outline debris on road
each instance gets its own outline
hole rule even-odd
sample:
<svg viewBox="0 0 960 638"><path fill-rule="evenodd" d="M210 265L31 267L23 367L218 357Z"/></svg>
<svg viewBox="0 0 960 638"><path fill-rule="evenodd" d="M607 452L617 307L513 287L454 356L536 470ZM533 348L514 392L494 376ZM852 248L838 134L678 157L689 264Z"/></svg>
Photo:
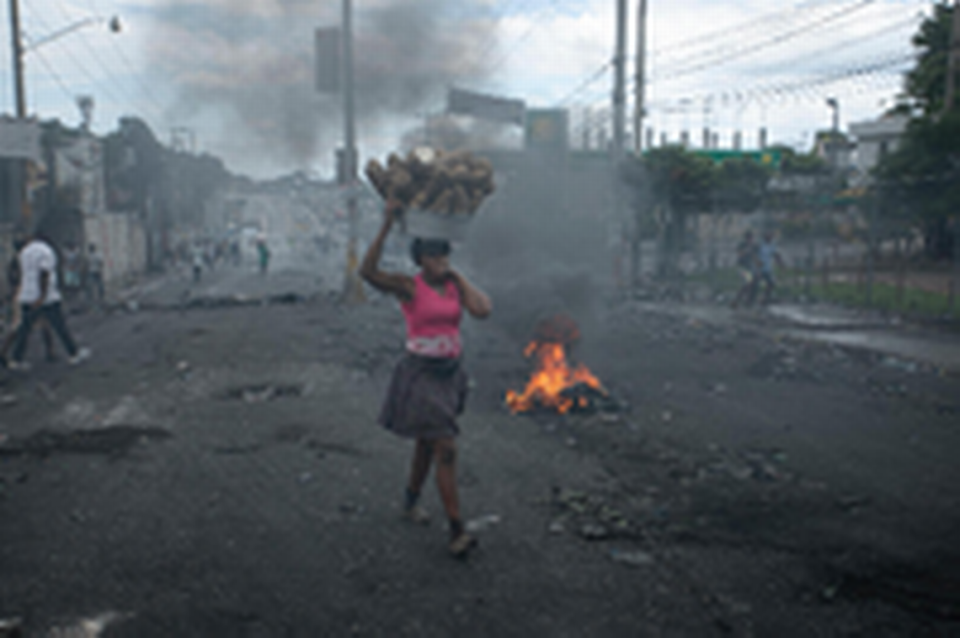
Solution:
<svg viewBox="0 0 960 638"><path fill-rule="evenodd" d="M609 553L610 558L615 562L632 567L643 567L652 565L656 562L654 556L644 551L626 551L618 549L612 549Z"/></svg>
<svg viewBox="0 0 960 638"><path fill-rule="evenodd" d="M127 618L130 615L114 612L106 612L95 617L84 619L72 625L53 627L46 635L50 638L99 638L104 635L110 626ZM4 636L1 632L0 636Z"/></svg>
<svg viewBox="0 0 960 638"><path fill-rule="evenodd" d="M586 523L581 526L578 531L580 536L586 540L591 541L604 540L610 537L610 531L603 525L596 523Z"/></svg>
<svg viewBox="0 0 960 638"><path fill-rule="evenodd" d="M0 638L23 638L24 635L22 631L22 620L19 618L12 618L8 619L0 619Z"/></svg>
<svg viewBox="0 0 960 638"><path fill-rule="evenodd" d="M472 519L465 524L466 531L470 533L476 533L490 528L500 524L502 518L497 514L488 514Z"/></svg>
<svg viewBox="0 0 960 638"><path fill-rule="evenodd" d="M223 393L222 398L226 399L241 400L245 403L250 404L264 403L281 398L295 398L303 395L303 386L299 384L252 384L230 387Z"/></svg>

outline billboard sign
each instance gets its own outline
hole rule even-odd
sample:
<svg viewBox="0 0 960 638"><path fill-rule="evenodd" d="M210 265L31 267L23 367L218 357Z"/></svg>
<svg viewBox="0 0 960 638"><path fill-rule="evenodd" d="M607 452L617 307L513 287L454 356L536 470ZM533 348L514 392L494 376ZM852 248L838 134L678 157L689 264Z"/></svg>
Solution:
<svg viewBox="0 0 960 638"><path fill-rule="evenodd" d="M520 100L509 99L451 88L448 92L447 107L447 112L451 114L472 116L481 119L510 124L522 125L524 121L525 110L525 103Z"/></svg>
<svg viewBox="0 0 960 638"><path fill-rule="evenodd" d="M25 159L41 161L40 127L36 121L7 118L0 118L0 158L9 159Z"/></svg>
<svg viewBox="0 0 960 638"><path fill-rule="evenodd" d="M560 150L566 150L568 146L568 129L569 125L568 112L563 109L540 109L528 111L526 119L526 148L538 148Z"/></svg>

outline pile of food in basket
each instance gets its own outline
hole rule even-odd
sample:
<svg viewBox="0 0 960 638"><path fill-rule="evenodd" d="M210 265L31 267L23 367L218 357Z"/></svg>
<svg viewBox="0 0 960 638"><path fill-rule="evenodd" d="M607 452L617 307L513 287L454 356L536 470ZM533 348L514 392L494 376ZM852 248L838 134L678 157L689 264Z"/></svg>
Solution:
<svg viewBox="0 0 960 638"><path fill-rule="evenodd" d="M455 240L463 239L467 226L483 203L495 190L493 168L490 162L464 151L447 153L429 148L421 148L411 151L404 159L394 153L390 155L385 166L373 159L367 164L365 173L371 184L384 199L393 199L405 206L403 221L409 234L422 237L437 237Z"/></svg>

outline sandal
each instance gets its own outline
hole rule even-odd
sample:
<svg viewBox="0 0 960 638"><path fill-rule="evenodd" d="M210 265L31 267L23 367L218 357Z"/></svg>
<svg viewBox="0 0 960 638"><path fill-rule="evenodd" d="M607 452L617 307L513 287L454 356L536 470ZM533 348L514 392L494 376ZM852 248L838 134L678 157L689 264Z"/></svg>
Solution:
<svg viewBox="0 0 960 638"><path fill-rule="evenodd" d="M449 547L450 554L456 558L465 558L471 550L477 547L479 543L477 539L466 533L461 533L450 542Z"/></svg>
<svg viewBox="0 0 960 638"><path fill-rule="evenodd" d="M402 516L405 520L418 525L429 525L430 521L430 515L426 510L419 506L416 505L410 508L405 509Z"/></svg>

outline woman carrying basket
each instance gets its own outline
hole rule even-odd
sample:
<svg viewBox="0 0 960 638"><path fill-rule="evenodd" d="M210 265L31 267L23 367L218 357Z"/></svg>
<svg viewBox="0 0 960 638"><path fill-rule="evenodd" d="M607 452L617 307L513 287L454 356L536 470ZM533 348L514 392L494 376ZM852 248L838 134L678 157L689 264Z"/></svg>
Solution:
<svg viewBox="0 0 960 638"><path fill-rule="evenodd" d="M414 277L380 270L379 264L384 244L402 205L392 200L386 203L382 227L363 259L359 273L372 286L399 299L407 328L406 355L396 367L379 419L381 425L399 436L416 441L404 506L404 517L425 525L430 519L418 505L421 489L435 460L437 486L449 522L451 555L464 557L477 542L465 531L460 514L456 477L457 452L455 439L459 432L456 420L463 410L467 393L467 376L460 366L461 342L459 326L464 308L471 316L482 319L490 315L492 308L490 298L449 266L450 244L444 240L415 239L411 247L411 255L421 271Z"/></svg>

